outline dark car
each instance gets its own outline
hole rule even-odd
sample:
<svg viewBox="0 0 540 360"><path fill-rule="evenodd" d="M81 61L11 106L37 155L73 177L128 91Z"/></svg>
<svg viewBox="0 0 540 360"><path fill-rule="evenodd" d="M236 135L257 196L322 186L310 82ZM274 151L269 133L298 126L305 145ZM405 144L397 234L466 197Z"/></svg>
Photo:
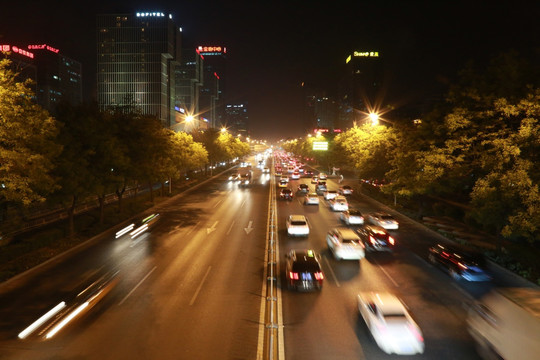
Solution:
<svg viewBox="0 0 540 360"><path fill-rule="evenodd" d="M280 199L285 200L292 200L293 198L293 193L291 189L289 188L282 188L280 192Z"/></svg>
<svg viewBox="0 0 540 360"><path fill-rule="evenodd" d="M395 244L395 239L383 228L378 226L372 225L366 225L359 228L357 232L365 247L366 251L393 251Z"/></svg>
<svg viewBox="0 0 540 360"><path fill-rule="evenodd" d="M307 193L309 192L309 186L306 184L300 184L298 187L298 191L300 192Z"/></svg>
<svg viewBox="0 0 540 360"><path fill-rule="evenodd" d="M485 260L482 254L474 250L464 246L458 245L445 245L440 243L429 248L428 260L433 264L441 267L447 271L455 280L464 279L468 281L488 281L492 278L485 272Z"/></svg>
<svg viewBox="0 0 540 360"><path fill-rule="evenodd" d="M304 177L312 177L314 173L313 172L312 170L305 170L304 173Z"/></svg>
<svg viewBox="0 0 540 360"><path fill-rule="evenodd" d="M321 290L322 288L324 277L319 260L321 256L309 249L303 250L291 250L287 255L286 275L288 288L292 289L309 291L314 290Z"/></svg>

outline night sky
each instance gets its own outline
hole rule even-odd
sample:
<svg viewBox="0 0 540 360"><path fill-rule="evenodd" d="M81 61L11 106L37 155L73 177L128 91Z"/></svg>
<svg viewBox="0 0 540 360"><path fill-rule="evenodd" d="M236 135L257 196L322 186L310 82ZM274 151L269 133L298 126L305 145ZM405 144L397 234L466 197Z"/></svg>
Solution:
<svg viewBox="0 0 540 360"><path fill-rule="evenodd" d="M335 91L341 68L347 55L355 50L380 52L385 61L385 92L382 103L410 104L443 89L468 60L484 61L495 54L513 48L526 55L539 46L540 30L538 23L540 13L537 1L386 0L326 1L211 1L201 0L179 1L93 1L13 1L3 5L0 15L0 43L20 45L32 43L45 43L60 49L61 53L83 63L84 100L91 100L95 91L96 56L95 29L96 13L131 13L137 11L161 11L172 14L176 24L183 28L183 47L194 47L198 45L222 45L228 48L228 96L231 101L249 101L250 129L253 136L270 140L302 135L302 99L300 84L304 82L324 90L331 96Z"/></svg>

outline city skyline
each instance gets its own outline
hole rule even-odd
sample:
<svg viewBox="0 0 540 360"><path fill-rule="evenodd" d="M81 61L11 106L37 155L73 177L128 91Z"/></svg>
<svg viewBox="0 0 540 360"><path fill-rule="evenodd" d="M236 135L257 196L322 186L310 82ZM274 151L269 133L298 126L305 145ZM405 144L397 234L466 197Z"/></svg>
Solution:
<svg viewBox="0 0 540 360"><path fill-rule="evenodd" d="M228 50L228 99L232 102L245 98L250 104L250 127L254 137L274 139L302 134L302 97L300 85L303 81L334 95L345 58L354 51L380 51L386 62L383 102L413 103L426 94L444 90L468 60L484 61L500 52L512 49L527 52L538 46L535 34L538 27L534 20L534 12L516 2L505 2L484 7L480 4L461 1L434 3L422 1L403 2L388 0L375 3L370 1L328 3L317 1L306 4L275 1L272 6L240 1L223 3L158 1L153 3L118 1L112 4L99 1L89 4L66 4L56 1L42 2L32 1L28 4L10 4L11 15L0 27L0 43L45 43L59 49L64 54L83 64L84 101L95 97L96 79L96 15L102 13L129 13L137 11L163 11L172 14L175 22L183 31L183 48L204 45L226 46Z"/></svg>

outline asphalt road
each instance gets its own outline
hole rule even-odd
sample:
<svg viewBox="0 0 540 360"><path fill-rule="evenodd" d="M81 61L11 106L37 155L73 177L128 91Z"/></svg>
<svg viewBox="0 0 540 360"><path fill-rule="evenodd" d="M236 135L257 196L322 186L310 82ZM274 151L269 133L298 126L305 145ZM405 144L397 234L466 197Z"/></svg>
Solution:
<svg viewBox="0 0 540 360"><path fill-rule="evenodd" d="M256 359L261 353L261 305L264 301L263 284L270 176L254 168L254 184L245 188L229 182L224 174L190 192L171 199L152 210L160 216L149 230L133 239L128 233L116 239L115 233L120 227L95 239L84 249L0 287L0 359L55 359ZM328 230L343 223L322 198L320 206L305 206L297 196L292 202L277 201L281 285L285 283L284 256L292 248L312 248L321 253L325 284L321 292L301 293L282 289L281 296L285 359L384 359L397 357L385 355L376 345L358 314L355 295L360 291L385 290L397 294L407 305L423 332L426 346L425 354L409 358L449 359L477 359L473 343L465 328L466 305L490 289L492 285L457 282L425 261L428 246L441 238L408 218L394 214L400 222L400 229L393 232L398 244L393 254L374 254L360 261L336 261L327 251L325 237ZM90 303L81 313L50 338L45 338L65 316L64 309L21 340L17 335L63 300L70 311L83 303L82 296ZM285 229L285 219L290 214L306 214L310 224L310 235L306 238L288 238ZM380 209L382 205L357 193L348 200L365 213ZM293 190L302 182L314 188L307 178L290 182ZM329 188L338 189L335 180L328 179Z"/></svg>
<svg viewBox="0 0 540 360"><path fill-rule="evenodd" d="M0 292L0 359L251 359L255 358L260 345L258 337L260 313L264 246L266 231L269 175L257 178L257 182L247 189L227 182L225 174L190 193L172 200L154 209L160 219L146 232L133 239L128 233L116 239L114 233L106 234L93 245L65 261L49 266L28 278L23 277ZM82 313L49 339L45 337L53 326L45 325L21 341L16 335L62 301L70 305L82 290L102 274L117 274L114 288L89 311Z"/></svg>

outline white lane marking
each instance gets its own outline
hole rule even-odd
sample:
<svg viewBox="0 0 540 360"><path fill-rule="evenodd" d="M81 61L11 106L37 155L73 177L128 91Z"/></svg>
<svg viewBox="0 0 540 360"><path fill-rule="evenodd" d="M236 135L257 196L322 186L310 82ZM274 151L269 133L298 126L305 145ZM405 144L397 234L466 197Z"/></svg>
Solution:
<svg viewBox="0 0 540 360"><path fill-rule="evenodd" d="M118 305L122 305L133 292L142 284L157 267L155 265L139 282L121 301Z"/></svg>
<svg viewBox="0 0 540 360"><path fill-rule="evenodd" d="M211 266L209 266L205 274L196 291L189 304L191 307L195 301L206 279L211 269Z"/></svg>
<svg viewBox="0 0 540 360"><path fill-rule="evenodd" d="M211 228L207 228L207 235L216 230L216 227L219 221L215 221Z"/></svg>
<svg viewBox="0 0 540 360"><path fill-rule="evenodd" d="M220 199L220 200L216 202L216 204L212 207L215 208L223 201L223 200L224 199Z"/></svg>
<svg viewBox="0 0 540 360"><path fill-rule="evenodd" d="M397 283L389 274L384 268L377 263L377 265L383 272L394 285L395 287L399 287L399 285Z"/></svg>
<svg viewBox="0 0 540 360"><path fill-rule="evenodd" d="M245 205L246 201L245 199L241 204L240 208L241 208Z"/></svg>
<svg viewBox="0 0 540 360"><path fill-rule="evenodd" d="M235 224L235 223L234 219L230 226L226 234L229 235L229 233L230 233L232 229L234 224Z"/></svg>
<svg viewBox="0 0 540 360"><path fill-rule="evenodd" d="M340 287L340 284L330 264L327 257L324 257L326 263L335 282L337 287Z"/></svg>

